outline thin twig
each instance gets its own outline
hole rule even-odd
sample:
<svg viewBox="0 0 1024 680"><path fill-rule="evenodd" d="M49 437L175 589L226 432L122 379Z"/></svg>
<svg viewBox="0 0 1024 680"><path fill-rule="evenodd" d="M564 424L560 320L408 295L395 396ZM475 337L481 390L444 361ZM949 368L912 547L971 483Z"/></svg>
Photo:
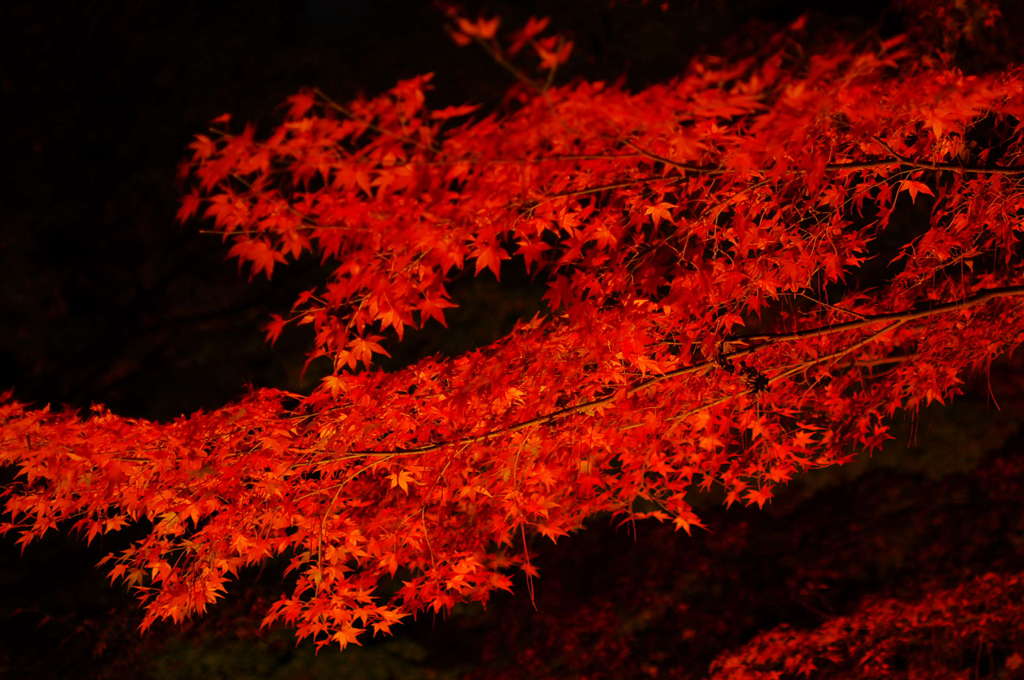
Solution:
<svg viewBox="0 0 1024 680"><path fill-rule="evenodd" d="M347 484L363 472L390 459L393 456L387 456L374 460L359 468L334 487L329 487L318 489L313 493L319 493L330 490L336 487L336 490L322 516L320 521L317 548L317 566L318 572L322 567L323 545L327 520L341 492ZM313 494L306 494L296 498L296 501L307 496Z"/></svg>
<svg viewBox="0 0 1024 680"><path fill-rule="evenodd" d="M875 141L881 145L885 150L898 160L900 164L917 169L940 171L947 171L970 174L1024 175L1024 168L993 166L964 166L948 163L939 163L916 161L897 152L885 141L878 137L874 137Z"/></svg>
<svg viewBox="0 0 1024 680"><path fill-rule="evenodd" d="M738 343L752 343L786 341L818 336L860 328L867 325L887 320L896 321L901 320L910 321L950 311L960 310L976 306L996 298L1024 295L1024 285L992 289L960 301L943 303L922 309L879 314L865 317L859 320L823 327L802 330L784 334L765 334L735 337L727 340L723 343L726 347Z"/></svg>
<svg viewBox="0 0 1024 680"><path fill-rule="evenodd" d="M419 140L381 128L370 121L359 117L349 109L338 103L327 95L320 88L314 88L313 92L318 96L331 108L341 113L351 120L365 125L370 129L378 133L418 147L424 150L433 153L437 150L423 143Z"/></svg>
<svg viewBox="0 0 1024 680"><path fill-rule="evenodd" d="M911 169L955 172L965 174L1024 175L1024 168L991 166L964 166L946 163L934 163L914 160L894 154L892 158L836 163L829 163L824 166L824 171L850 171L872 169L893 166L903 166ZM730 170L727 166L715 165L701 165L680 162L642 149L629 140L625 142L642 155L680 170L685 174L712 176L727 174ZM650 176L622 182L584 187L579 189L547 195L543 199L589 194L661 180L679 181L681 177ZM798 170L795 172L806 172L806 170Z"/></svg>
<svg viewBox="0 0 1024 680"><path fill-rule="evenodd" d="M482 39L477 36L473 36L474 41L478 43L498 65L505 69L515 78L522 83L539 94L545 94L546 88L530 77L517 67L503 57L500 51L492 44Z"/></svg>

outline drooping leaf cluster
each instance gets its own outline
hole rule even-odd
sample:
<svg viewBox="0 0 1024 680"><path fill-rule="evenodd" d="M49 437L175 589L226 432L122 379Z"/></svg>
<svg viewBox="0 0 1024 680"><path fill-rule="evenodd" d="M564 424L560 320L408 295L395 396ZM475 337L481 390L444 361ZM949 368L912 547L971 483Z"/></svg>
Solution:
<svg viewBox="0 0 1024 680"><path fill-rule="evenodd" d="M907 431L898 424L883 454L857 460L857 464L817 471L782 492L766 513L752 508L714 509L712 498L698 497L700 512L715 530L674 542L667 527L627 525L602 531L603 521L590 522L587 532L540 550L536 558L545 577L539 588L535 611L528 602L504 597L487 612L481 666L467 676L481 680L578 677L601 678L637 677L706 678L712 666L720 677L834 678L1011 678L1020 674L1022 631L1016 580L1024 555L1019 546L1021 474L1019 388L1004 380L1010 372L1005 365L992 384L1002 409L993 421L984 378L971 382L968 398L952 406L935 406L919 414L921 440L907 449ZM955 447L950 436L975 434L984 422L985 434ZM911 472L917 462L930 462L926 471Z"/></svg>
<svg viewBox="0 0 1024 680"><path fill-rule="evenodd" d="M286 118L264 138L223 118L195 141L185 171L196 187L183 201L181 219L201 214L231 243L229 254L265 276L296 257L316 256L332 273L267 328L272 341L288 326L309 326L315 339L309 359L330 361L332 374L309 396L259 389L238 403L164 423L122 418L100 409L87 418L7 401L0 406L0 462L18 467L19 480L5 490L8 529L26 543L67 522L87 537L146 522L150 533L112 560L111 575L136 587L148 611L143 625L204 610L241 568L281 555L289 559L290 588L266 615L295 625L299 636L346 646L367 628L382 632L415 611L441 611L510 587L510 568L533 576L526 536L562 537L595 513L669 521L686 532L703 524L686 499L693 489L722 488L727 503L766 504L777 486L806 470L841 463L884 442L893 412L953 396L964 374L982 369L1024 341L1021 217L1024 212L1024 72L1019 68L968 76L908 38L834 44L810 54L800 47L800 24L769 41L761 52L740 60L702 59L668 82L636 92L601 81L551 84L569 46L535 20L501 44L496 21L460 21L452 28L459 40L479 42L520 79L505 108L487 114L472 106L429 109L430 75L407 80L380 96L339 104L317 90L292 96ZM525 321L496 343L454 358L432 357L387 373L373 363L407 329L445 320L451 281L462 272L498 277L513 258L546 286L547 312ZM529 44L542 65L541 77L528 76L513 60Z"/></svg>
<svg viewBox="0 0 1024 680"><path fill-rule="evenodd" d="M949 677L950 670L942 657L924 653L937 647L936 641L941 640L952 650L983 649L988 642L1002 638L1008 633L1019 646L1019 631L1024 629L1024 610L1021 605L1022 575L989 573L951 589L935 589L918 601L909 602L891 598L866 601L854 614L834 617L814 630L799 631L783 626L759 635L742 648L715 661L710 678L714 680L767 680L782 677L811 677L825 669L836 678ZM1015 652L1008 657L1005 667L1011 674L1024 666L1024 657ZM905 663L908 656L914 660L909 664Z"/></svg>

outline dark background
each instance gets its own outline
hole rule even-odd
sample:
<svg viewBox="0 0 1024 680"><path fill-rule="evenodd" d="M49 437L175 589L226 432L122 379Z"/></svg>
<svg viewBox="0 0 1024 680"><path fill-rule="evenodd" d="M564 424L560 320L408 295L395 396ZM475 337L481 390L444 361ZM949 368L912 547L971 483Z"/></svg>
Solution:
<svg viewBox="0 0 1024 680"><path fill-rule="evenodd" d="M381 91L398 79L433 70L436 106L469 101L495 107L511 81L483 53L454 45L443 30L444 16L431 4L380 0L207 2L96 2L7 2L0 12L3 109L4 211L0 232L0 391L11 387L20 400L82 407L103 402L120 414L161 419L224 404L252 385L307 390L318 375L301 373L308 337L292 329L272 348L264 343L261 325L318 274L315 264L301 263L279 270L272 283L237 271L220 239L173 220L181 190L176 171L190 139L220 113L268 127L286 96L316 85L338 100ZM703 513L715 530L690 539L651 524L617 529L598 517L592 530L552 546L537 544L544 573L533 610L521 583L516 596L497 598L486 611L466 607L445 620L423 619L382 642L340 654L294 647L288 630L256 635L258 605L276 592L274 567L247 575L231 597L206 619L179 629L162 626L142 638L133 630L140 617L127 593L108 585L94 561L125 538L107 537L88 549L73 539L53 535L20 555L9 540L0 545L0 676L13 678L136 677L182 678L435 677L535 662L537 676L647 677L667 668L689 668L697 678L713 656L782 621L806 626L847 610L866 592L909 593L922 578L951 579L987 564L1016 565L1022 559L1020 510L1009 492L999 496L985 476L992 460L1019 455L1020 372L1008 365L995 368L991 379L1003 410L994 409L985 384L970 387L962 405L906 420L892 449L840 471L824 471L795 486L764 512L708 506ZM726 54L753 48L772 30L811 10L813 25L851 34L898 32L904 19L880 0L834 3L826 15L815 2L687 0L661 11L657 2L467 2L518 26L528 15L551 16L553 28L574 38L577 48L563 77L618 78L635 88L676 74L694 53ZM421 333L392 351L398 364L433 351L453 353L488 342L537 307L537 291L513 272L502 289L485 279L457 283L458 310L447 333ZM1014 56L976 45L961 56L968 67Z"/></svg>

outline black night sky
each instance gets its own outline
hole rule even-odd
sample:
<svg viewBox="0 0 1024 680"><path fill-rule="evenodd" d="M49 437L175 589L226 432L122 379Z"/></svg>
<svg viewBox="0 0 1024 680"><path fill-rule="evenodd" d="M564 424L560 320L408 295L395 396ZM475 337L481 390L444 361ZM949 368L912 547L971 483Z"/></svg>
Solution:
<svg viewBox="0 0 1024 680"><path fill-rule="evenodd" d="M176 169L191 138L221 113L268 127L285 97L304 87L319 86L338 101L387 89L398 79L433 71L437 106L469 101L495 107L511 82L484 54L456 47L444 31L444 15L428 1L367 0L118 2L114 0L44 3L10 0L0 11L4 37L0 84L4 97L5 212L0 231L0 388L25 401L82 408L101 402L120 414L159 419L221 405L256 385L308 391L318 375L301 373L308 338L292 330L273 349L264 342L261 325L319 273L314 262L289 265L270 282L239 272L219 238L174 220L181 189ZM143 637L135 630L141 615L127 591L109 584L94 562L132 537L104 537L88 548L75 538L54 535L20 554L9 537L0 544L0 678L436 678L461 677L700 677L715 654L779 623L808 626L848 609L867 594L910 594L921 580L1024 564L1024 525L1019 498L991 482L985 461L1023 455L1024 374L1018 364L997 367L953 407L930 409L897 425L898 440L882 454L795 484L764 511L723 508L710 498L700 510L713 531L689 537L655 525L616 528L598 517L592 529L553 546L537 543L542 573L534 608L520 582L515 596L496 598L486 610L466 607L447 618L424 617L388 638L342 653L295 645L288 630L257 632L261 607L279 591L279 564L245 574L230 596L207 617L180 628L160 625ZM470 13L500 14L513 24L537 14L573 37L578 48L563 78L625 79L633 88L671 76L694 54L743 51L771 29L812 10L812 20L856 34L900 31L900 18L880 0L839 3L825 15L809 0L679 0L666 12L651 2L534 1L467 3ZM393 353L398 363L432 352L456 353L491 341L537 306L537 290L513 273L503 288L483 279L454 286L461 304L448 333L419 334ZM580 623L613 620L613 635ZM586 647L590 661L563 651ZM966 55L981 64L993 54Z"/></svg>

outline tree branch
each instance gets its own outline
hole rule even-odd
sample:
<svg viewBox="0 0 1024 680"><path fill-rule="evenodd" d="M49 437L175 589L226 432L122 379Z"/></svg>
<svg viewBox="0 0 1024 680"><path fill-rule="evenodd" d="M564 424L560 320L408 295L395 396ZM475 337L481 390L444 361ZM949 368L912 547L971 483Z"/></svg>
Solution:
<svg viewBox="0 0 1024 680"><path fill-rule="evenodd" d="M879 314L854 321L787 333L754 335L729 339L723 343L723 348L738 344L745 345L725 352L718 358L681 367L636 383L625 391L626 397L646 390L663 381L713 368L722 359L730 360L752 354L763 348L777 343L823 336L864 327L883 322L892 322L890 326L840 351L801 362L783 373L773 377L770 382L776 381L808 366L842 356L907 322L941 314L971 308L999 298L1024 295L1024 285L989 290L960 301L939 304L928 308ZM482 433L405 449L383 450L352 450L344 453L344 457L415 455L437 450L447 446L476 443L519 431L534 426L549 423L564 417L592 410L612 403L623 395L616 393L562 408L501 428ZM334 457L320 462L332 462L339 459Z"/></svg>

